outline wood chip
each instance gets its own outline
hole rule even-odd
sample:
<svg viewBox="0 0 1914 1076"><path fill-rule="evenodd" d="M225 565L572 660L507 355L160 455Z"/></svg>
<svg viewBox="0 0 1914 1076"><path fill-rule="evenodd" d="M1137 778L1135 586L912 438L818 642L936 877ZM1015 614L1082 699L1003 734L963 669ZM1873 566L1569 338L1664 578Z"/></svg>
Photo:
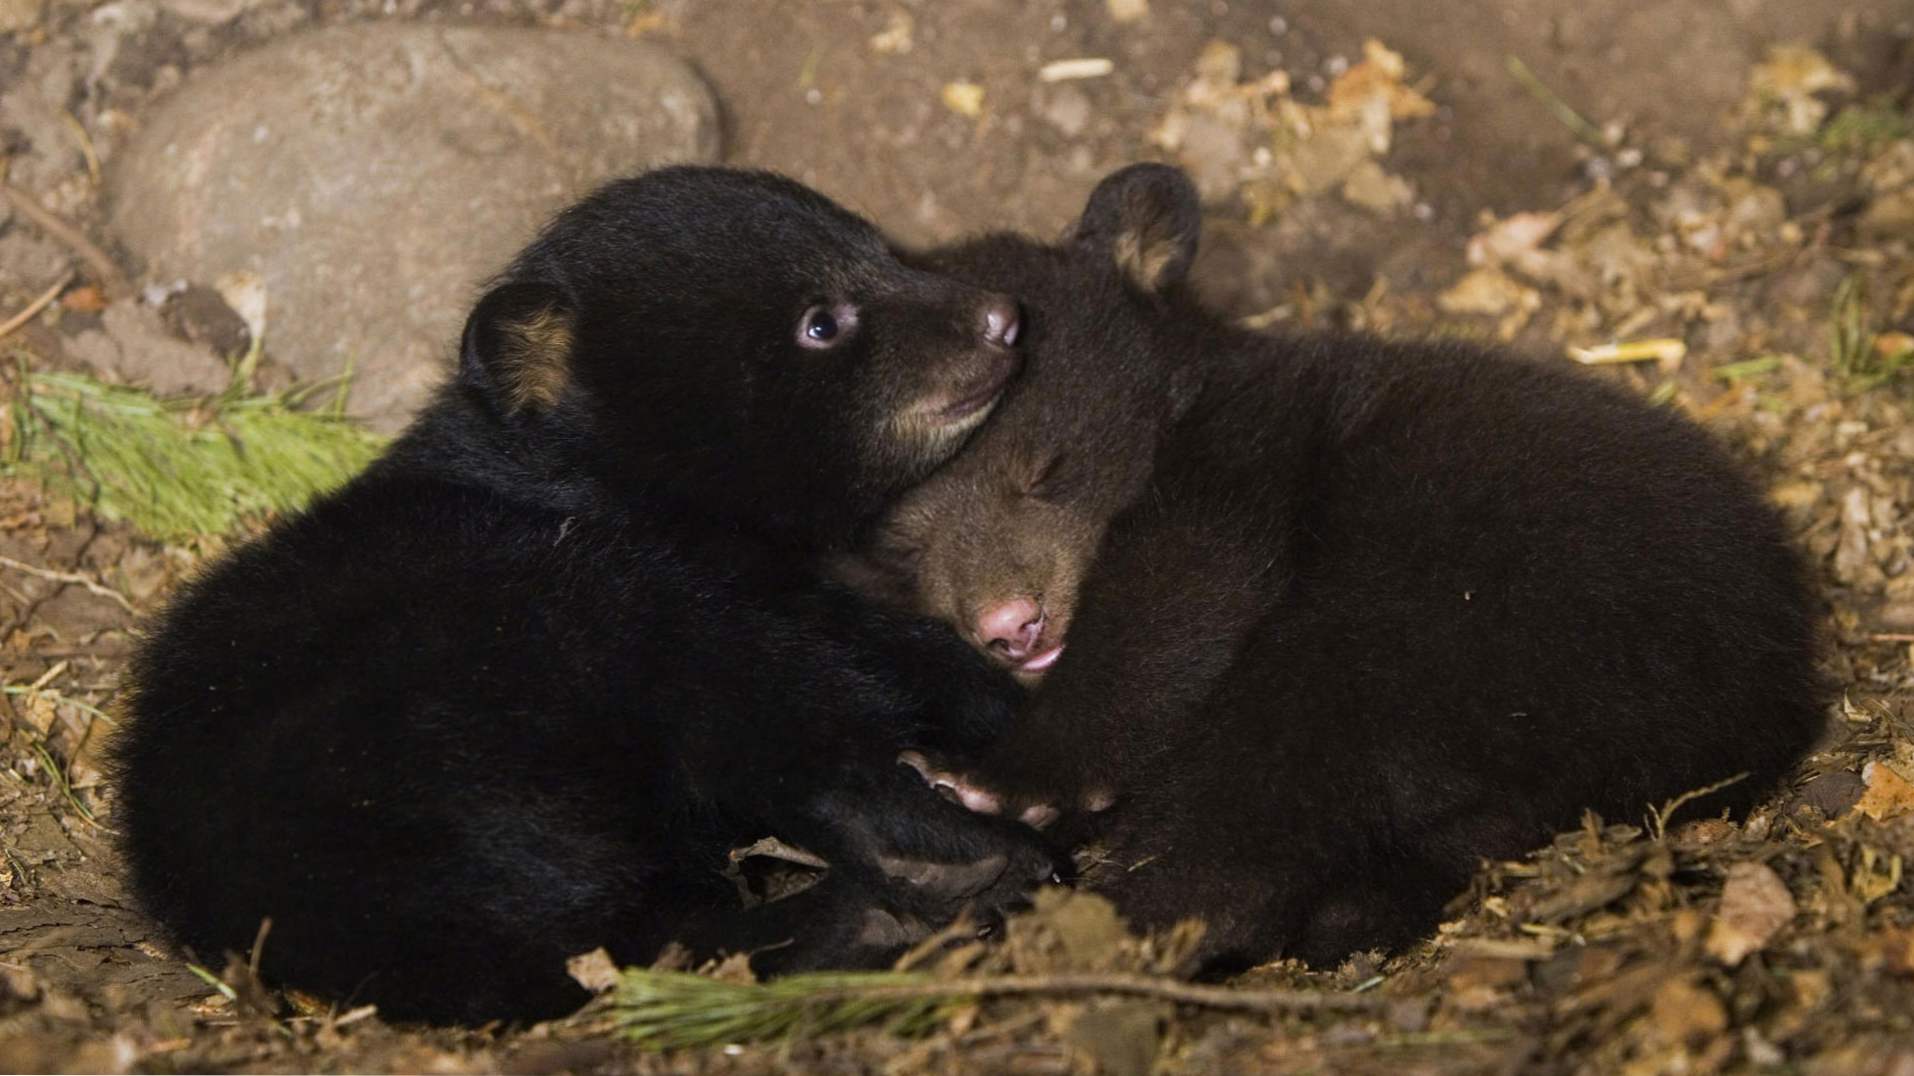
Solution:
<svg viewBox="0 0 1914 1076"><path fill-rule="evenodd" d="M1110 59L1098 57L1088 57L1060 60L1045 64L1038 71L1040 81L1050 83L1103 77L1113 73L1114 65Z"/></svg>
<svg viewBox="0 0 1914 1076"><path fill-rule="evenodd" d="M1772 869L1761 863L1743 862L1730 867L1717 915L1704 944L1707 953L1727 966L1736 966L1749 955L1764 948L1777 932L1794 918L1796 907L1788 887Z"/></svg>

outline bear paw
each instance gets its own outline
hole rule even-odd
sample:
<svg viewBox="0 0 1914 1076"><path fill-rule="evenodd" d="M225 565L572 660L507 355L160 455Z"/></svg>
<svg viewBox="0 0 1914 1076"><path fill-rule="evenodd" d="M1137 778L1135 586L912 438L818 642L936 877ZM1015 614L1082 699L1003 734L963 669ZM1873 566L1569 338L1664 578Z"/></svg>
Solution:
<svg viewBox="0 0 1914 1076"><path fill-rule="evenodd" d="M913 750L900 753L897 761L912 768L938 793L976 813L1014 818L1036 829L1046 829L1064 814L1062 805L1071 798L1059 795L1017 795L993 787L987 780L931 758L922 752ZM1093 813L1107 810L1116 803L1114 794L1104 789L1092 789L1074 798L1075 809Z"/></svg>

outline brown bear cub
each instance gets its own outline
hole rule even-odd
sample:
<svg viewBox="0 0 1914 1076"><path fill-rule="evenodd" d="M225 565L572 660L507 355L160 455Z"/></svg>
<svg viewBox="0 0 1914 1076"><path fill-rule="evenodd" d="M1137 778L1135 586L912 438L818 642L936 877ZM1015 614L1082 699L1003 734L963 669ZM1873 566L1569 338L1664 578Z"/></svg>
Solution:
<svg viewBox="0 0 1914 1076"><path fill-rule="evenodd" d="M1193 189L1177 170L1143 164L1105 179L1070 236L1055 246L999 235L938 252L931 265L1023 301L1028 372L966 450L885 516L854 576L952 622L983 651L1039 686L1010 734L982 755L911 753L908 762L973 809L1059 824L1055 836L1100 841L1112 854L1084 877L1143 925L1207 919L1206 963L1215 972L1290 954L1316 963L1412 941L1431 928L1482 858L1520 855L1591 810L1625 819L1682 793L1736 778L1699 809L1743 809L1778 782L1818 735L1826 695L1816 667L1817 607L1777 516L1707 435L1676 415L1580 375L1458 343L1396 343L1346 335L1256 335L1200 307L1184 285L1199 227Z"/></svg>
<svg viewBox="0 0 1914 1076"><path fill-rule="evenodd" d="M900 751L979 748L1011 723L1018 688L937 621L877 609L815 570L894 497L950 457L986 416L1017 369L1017 308L1009 298L903 263L873 226L801 185L765 173L674 167L610 185L558 216L478 302L466 325L456 376L385 456L354 481L208 568L158 619L134 660L120 756L121 825L140 902L200 961L249 952L266 978L403 1018L472 1022L557 1016L587 998L565 972L566 957L604 945L620 963L646 963L674 939L703 955L750 951L759 970L881 964L967 907L1001 913L1054 871L1046 844L1026 827L949 804L897 761ZM769 835L800 845L830 862L825 879L797 896L747 910L725 874L729 850Z"/></svg>

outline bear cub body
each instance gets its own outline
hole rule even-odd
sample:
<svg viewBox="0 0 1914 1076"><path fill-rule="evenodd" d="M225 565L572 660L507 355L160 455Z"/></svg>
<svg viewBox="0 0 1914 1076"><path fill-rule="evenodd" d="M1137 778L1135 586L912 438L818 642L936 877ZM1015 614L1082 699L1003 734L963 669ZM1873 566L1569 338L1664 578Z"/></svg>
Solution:
<svg viewBox="0 0 1914 1076"><path fill-rule="evenodd" d="M1016 307L1006 298L901 263L870 225L796 183L764 174L680 167L613 184L560 215L485 295L468 321L455 380L366 474L213 566L170 604L136 657L119 762L126 847L140 900L202 962L255 946L266 978L403 1018L470 1021L559 1015L586 997L564 972L567 956L603 945L621 962L645 962L675 939L702 955L755 949L765 970L879 963L972 903L1000 909L1054 869L1033 834L946 803L894 760L902 749L975 749L1006 726L1017 689L937 622L878 610L813 570L891 497L951 455L988 412L1015 371ZM826 858L831 870L812 890L747 911L724 874L727 850L772 834Z"/></svg>
<svg viewBox="0 0 1914 1076"><path fill-rule="evenodd" d="M845 573L869 591L946 619L1035 690L1011 734L981 756L911 755L928 780L975 809L1058 826L1056 835L1100 841L1108 855L1083 877L1145 926L1198 915L1209 922L1203 957L1217 971L1288 955L1324 963L1358 949L1399 947L1431 929L1482 857L1516 857L1576 823L1584 809L1627 820L1682 793L1737 778L1693 810L1744 808L1781 778L1818 735L1825 697L1816 669L1816 604L1777 516L1702 430L1593 379L1458 343L1398 343L1336 335L1263 336L1230 326L1195 302L1182 283L1198 237L1195 196L1180 172L1138 165L1105 179L1072 234L1054 247L998 235L940 252L937 268L1024 299L1028 370L981 433L943 470L898 502Z"/></svg>

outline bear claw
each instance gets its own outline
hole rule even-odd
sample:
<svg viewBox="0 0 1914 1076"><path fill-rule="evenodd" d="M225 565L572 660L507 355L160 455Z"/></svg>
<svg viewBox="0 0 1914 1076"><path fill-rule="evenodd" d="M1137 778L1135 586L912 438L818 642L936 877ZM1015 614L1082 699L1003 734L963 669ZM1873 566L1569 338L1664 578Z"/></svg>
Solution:
<svg viewBox="0 0 1914 1076"><path fill-rule="evenodd" d="M898 762L911 767L939 794L975 813L999 816L1009 813L1004 797L977 784L964 775L937 766L918 751L904 751L898 757ZM1043 829L1054 823L1062 813L1057 805L1049 803L1034 803L1023 808L1015 814L1019 821L1036 829ZM1090 798L1084 805L1087 810L1100 811L1107 808L1114 799L1108 793L1100 793Z"/></svg>

